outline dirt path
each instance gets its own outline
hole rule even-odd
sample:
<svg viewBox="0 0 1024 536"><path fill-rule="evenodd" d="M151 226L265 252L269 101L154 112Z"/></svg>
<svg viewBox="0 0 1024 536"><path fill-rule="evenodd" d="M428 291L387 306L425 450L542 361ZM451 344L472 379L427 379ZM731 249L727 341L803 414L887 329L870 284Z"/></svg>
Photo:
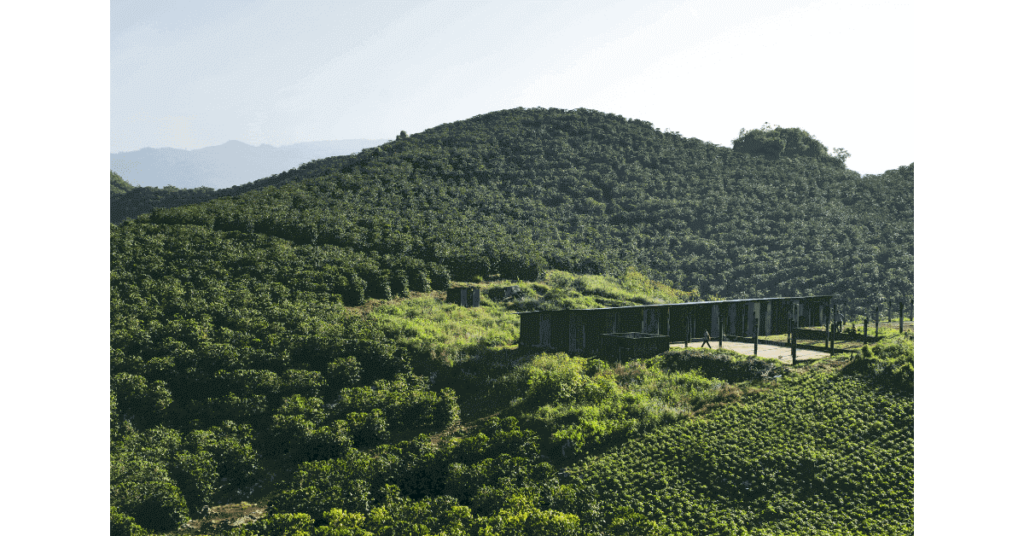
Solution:
<svg viewBox="0 0 1024 536"><path fill-rule="evenodd" d="M781 346L770 344L759 344L757 355L759 357L778 359L786 363L790 362L791 358L791 349L787 346ZM754 355L754 344L745 342L726 341L722 343L722 348L732 350L745 355ZM800 361L812 359L818 359L829 356L829 353L823 349L820 351L797 348L797 360ZM718 349L719 345L718 341L711 341L712 349ZM680 343L671 345L672 348L684 348L684 344ZM691 347L699 347L701 343L691 343Z"/></svg>

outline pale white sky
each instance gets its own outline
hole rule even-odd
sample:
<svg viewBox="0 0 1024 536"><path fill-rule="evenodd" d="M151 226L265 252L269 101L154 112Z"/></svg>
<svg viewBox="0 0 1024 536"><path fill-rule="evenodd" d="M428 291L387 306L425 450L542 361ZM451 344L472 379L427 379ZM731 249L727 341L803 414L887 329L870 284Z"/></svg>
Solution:
<svg viewBox="0 0 1024 536"><path fill-rule="evenodd" d="M645 120L660 128L728 147L741 128L755 128L766 122L805 129L830 148L843 147L852 153L847 166L862 173L878 173L912 162L912 3L888 1L615 1L467 2L175 1L114 0L111 4L111 153L149 147L196 149L235 139L254 145L355 138L393 138L401 129L411 133L488 112L515 107L589 108Z"/></svg>

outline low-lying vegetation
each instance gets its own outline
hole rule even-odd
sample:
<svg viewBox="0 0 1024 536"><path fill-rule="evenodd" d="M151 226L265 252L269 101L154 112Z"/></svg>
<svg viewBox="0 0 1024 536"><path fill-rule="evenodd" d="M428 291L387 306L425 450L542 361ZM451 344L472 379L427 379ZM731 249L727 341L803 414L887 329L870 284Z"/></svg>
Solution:
<svg viewBox="0 0 1024 536"><path fill-rule="evenodd" d="M883 386L912 395L914 388L914 346L912 341L902 337L888 340L881 344L871 346L865 345L855 356L852 363L844 369L847 373L867 375L874 382Z"/></svg>
<svg viewBox="0 0 1024 536"><path fill-rule="evenodd" d="M777 386L739 404L735 404L698 419L693 419L657 429L599 458L575 465L570 471L571 481L596 487L600 499L631 507L679 534L913 534L913 398L883 393L857 379L825 372L786 376Z"/></svg>
<svg viewBox="0 0 1024 536"><path fill-rule="evenodd" d="M795 374L828 380L791 380L798 368L718 349L675 349L652 358L620 363L516 348L519 309L629 305L694 299L695 295L663 288L633 270L617 276L574 275L552 269L534 281L469 283L481 289L481 308L444 303L440 291L409 291L407 297L369 298L358 308L326 304L307 292L250 280L224 288L196 278L180 291L171 279L125 283L160 288L160 302L142 302L120 286L112 313L112 345L111 412L111 534L171 532L190 519L202 519L205 506L247 499L259 501L266 514L241 526L207 527L206 533L257 536L372 534L541 534L798 533L805 529L902 533L908 506L881 508L860 492L875 491L875 483L832 467L826 499L798 491L810 462L850 458L850 437L836 437L825 449L800 432L820 415L793 401L836 381L860 403L875 395L884 405L896 400L902 420L883 425L904 465L892 479L912 486L912 443L894 427L912 422L913 344L896 334L845 363L842 377L826 369ZM778 439L728 435L718 423L728 418L736 429L766 430L765 423L782 418L789 431ZM774 480L751 480L749 459L772 463ZM835 422L848 427L876 415L842 414ZM646 471L633 476L628 468L605 470L628 458ZM787 465L782 447L813 453ZM160 315L186 309L199 321ZM841 515L831 510L842 504L857 504L855 512ZM224 307L244 312L225 325ZM754 483L766 489L755 500L747 496ZM651 485L646 479L653 469L661 479ZM187 303L175 301L188 292L194 299ZM758 449L778 443L768 454Z"/></svg>
<svg viewBox="0 0 1024 536"><path fill-rule="evenodd" d="M443 292L413 293L411 298L399 300L369 300L365 308L370 316L383 328L389 337L408 350L413 357L413 366L428 370L469 360L477 356L513 348L519 338L519 322L517 312L539 310L557 310L625 306L655 303L679 303L697 299L697 293L678 291L663 283L653 281L632 268L619 275L580 275L558 270L547 270L535 281L498 280L464 285L480 289L481 307L462 307L457 304L444 303Z"/></svg>

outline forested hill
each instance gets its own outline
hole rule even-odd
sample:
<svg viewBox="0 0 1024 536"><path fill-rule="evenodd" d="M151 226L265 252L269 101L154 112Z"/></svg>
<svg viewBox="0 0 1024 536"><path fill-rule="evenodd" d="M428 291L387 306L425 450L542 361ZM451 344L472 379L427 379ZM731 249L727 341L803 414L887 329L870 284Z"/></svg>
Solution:
<svg viewBox="0 0 1024 536"><path fill-rule="evenodd" d="M110 193L112 196L124 194L135 188L135 186L130 184L117 174L111 170L110 173Z"/></svg>
<svg viewBox="0 0 1024 536"><path fill-rule="evenodd" d="M913 293L913 164L878 175L860 176L832 157L757 156L652 128L650 123L590 110L516 109L491 113L430 129L354 155L322 159L240 188L208 194L217 199L201 204L156 210L137 221L152 224L198 224L222 231L269 235L331 251L332 258L367 259L393 279L398 272L412 280L446 269L456 281L495 276L529 279L545 266L580 273L616 272L633 265L682 289L726 297L832 294L851 306L866 306ZM364 279L376 277L359 261L346 268Z"/></svg>

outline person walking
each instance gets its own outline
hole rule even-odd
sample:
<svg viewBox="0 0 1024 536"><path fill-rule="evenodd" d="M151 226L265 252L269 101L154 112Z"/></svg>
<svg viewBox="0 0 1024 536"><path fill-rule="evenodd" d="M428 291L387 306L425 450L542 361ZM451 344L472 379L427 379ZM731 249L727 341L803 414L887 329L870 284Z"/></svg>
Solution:
<svg viewBox="0 0 1024 536"><path fill-rule="evenodd" d="M701 348L703 348L705 344L710 348L711 348L710 341L710 336L707 330L705 330L702 343Z"/></svg>

